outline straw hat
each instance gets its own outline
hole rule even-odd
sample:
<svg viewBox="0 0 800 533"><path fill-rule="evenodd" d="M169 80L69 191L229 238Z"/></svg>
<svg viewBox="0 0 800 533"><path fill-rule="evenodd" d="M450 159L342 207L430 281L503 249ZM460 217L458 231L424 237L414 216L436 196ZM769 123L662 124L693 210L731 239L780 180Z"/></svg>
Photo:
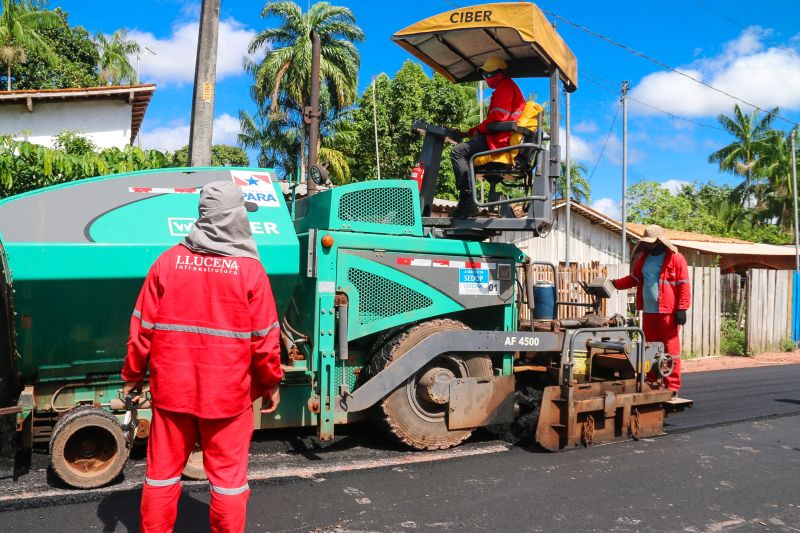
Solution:
<svg viewBox="0 0 800 533"><path fill-rule="evenodd" d="M669 239L665 234L664 230L661 226L653 224L645 227L644 234L637 244L632 253L632 257L644 251L642 244L644 243L651 244L657 241L659 242L674 253L678 252L677 248Z"/></svg>

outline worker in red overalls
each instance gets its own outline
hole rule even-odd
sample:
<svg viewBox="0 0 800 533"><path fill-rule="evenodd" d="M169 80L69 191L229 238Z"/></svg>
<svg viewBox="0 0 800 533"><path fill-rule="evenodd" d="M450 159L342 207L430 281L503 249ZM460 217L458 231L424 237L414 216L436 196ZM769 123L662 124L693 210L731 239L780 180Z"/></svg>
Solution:
<svg viewBox="0 0 800 533"><path fill-rule="evenodd" d="M152 418L147 454L147 466L141 505L141 532L172 532L177 513L181 473L196 442L202 443L203 462L211 487L210 524L214 532L243 532L245 527L246 507L250 492L247 479L248 451L254 425L253 400L262 396L263 414L275 411L280 400L278 387L282 378L279 343L279 324L269 282L250 231L247 211L257 209L256 204L244 203L241 189L232 182L207 183L200 194L199 217L186 240L164 252L150 269L134 309L126 358L122 374L125 394L140 392L149 362Z"/></svg>
<svg viewBox="0 0 800 533"><path fill-rule="evenodd" d="M642 311L642 326L647 342L663 342L666 353L672 355L675 365L671 375L662 379L664 387L677 393L681 386L680 373L680 350L679 327L686 323L686 311L691 305L691 292L686 259L678 252L677 248L666 236L663 229L657 225L649 225L632 253L633 268L630 275L612 281L617 289L637 288L636 299L636 309ZM651 382L656 380L655 372L651 370L646 377Z"/></svg>
<svg viewBox="0 0 800 533"><path fill-rule="evenodd" d="M451 150L451 159L459 192L459 201L451 216L457 218L476 217L480 210L475 201L469 179L469 158L476 153L509 146L511 131L491 133L488 128L491 123L509 121L516 122L522 114L526 102L517 84L505 72L508 64L501 58L491 55L480 69L487 85L494 90L490 102L486 119L477 126L468 130L467 135L472 138L468 141L458 144Z"/></svg>

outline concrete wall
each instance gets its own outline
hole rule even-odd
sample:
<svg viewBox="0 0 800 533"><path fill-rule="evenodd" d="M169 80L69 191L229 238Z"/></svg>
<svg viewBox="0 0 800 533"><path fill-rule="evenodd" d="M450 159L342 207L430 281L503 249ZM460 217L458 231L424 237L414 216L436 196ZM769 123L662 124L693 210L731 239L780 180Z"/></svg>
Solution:
<svg viewBox="0 0 800 533"><path fill-rule="evenodd" d="M121 148L130 143L131 113L131 105L122 99L99 99L74 100L70 99L65 101L33 103L33 112L29 112L24 103L3 103L0 107L0 135L9 135L18 139L24 139L36 144L52 147L53 137L66 130L74 131L86 135L100 148L116 147Z"/></svg>

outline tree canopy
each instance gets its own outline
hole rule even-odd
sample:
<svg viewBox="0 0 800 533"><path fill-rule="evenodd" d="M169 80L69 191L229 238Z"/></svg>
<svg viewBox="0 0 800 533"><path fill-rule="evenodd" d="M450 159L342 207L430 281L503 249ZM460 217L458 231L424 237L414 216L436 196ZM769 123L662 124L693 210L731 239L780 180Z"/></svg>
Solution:
<svg viewBox="0 0 800 533"><path fill-rule="evenodd" d="M26 61L15 64L12 71L13 89L23 90L97 86L101 84L97 71L99 56L97 49L88 31L83 26L69 26L68 13L57 8L52 12L46 12L52 15L47 25L43 25L36 30L38 38L36 47L30 44L23 45Z"/></svg>
<svg viewBox="0 0 800 533"><path fill-rule="evenodd" d="M248 156L241 148L222 144L212 145L211 156L211 166L218 166L246 167L250 164ZM174 152L172 159L173 166L183 167L189 166L188 153L188 144Z"/></svg>

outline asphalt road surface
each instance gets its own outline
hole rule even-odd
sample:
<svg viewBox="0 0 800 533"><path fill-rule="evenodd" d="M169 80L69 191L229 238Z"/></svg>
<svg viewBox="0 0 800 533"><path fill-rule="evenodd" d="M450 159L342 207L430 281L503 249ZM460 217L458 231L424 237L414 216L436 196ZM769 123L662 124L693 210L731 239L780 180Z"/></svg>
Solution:
<svg viewBox="0 0 800 533"><path fill-rule="evenodd" d="M755 531L800 531L800 365L686 374L682 396L696 400L694 409L667 418L666 436L555 454L507 445L482 432L465 446L441 452L417 453L395 450L370 434L365 425L325 446L297 433L259 435L252 448L248 531L335 532L389 531L666 531L699 532ZM90 492L65 489L46 475L46 457L36 457L35 469L21 481L0 480L0 532L138 531L138 509L143 460L133 460L126 470L126 479L109 488ZM176 532L207 532L208 490L204 483L185 483Z"/></svg>

